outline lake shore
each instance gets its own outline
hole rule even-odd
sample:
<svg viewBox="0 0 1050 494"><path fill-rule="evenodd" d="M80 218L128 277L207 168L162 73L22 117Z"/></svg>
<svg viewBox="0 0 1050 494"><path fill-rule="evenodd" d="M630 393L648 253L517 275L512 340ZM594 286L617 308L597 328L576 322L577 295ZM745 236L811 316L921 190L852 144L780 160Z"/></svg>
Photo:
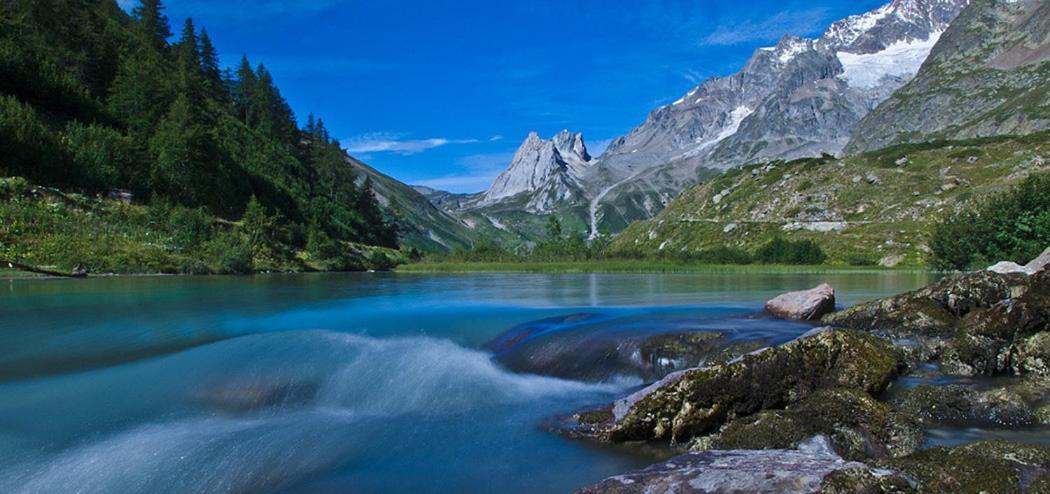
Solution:
<svg viewBox="0 0 1050 494"><path fill-rule="evenodd" d="M799 274L907 272L923 273L932 271L921 266L890 268L874 266L798 265L776 265L766 264L732 265L689 263L661 260L604 260L600 261L539 262L494 263L482 262L444 262L404 264L396 268L396 272L413 273L469 273L473 272L524 273L693 273L795 273Z"/></svg>

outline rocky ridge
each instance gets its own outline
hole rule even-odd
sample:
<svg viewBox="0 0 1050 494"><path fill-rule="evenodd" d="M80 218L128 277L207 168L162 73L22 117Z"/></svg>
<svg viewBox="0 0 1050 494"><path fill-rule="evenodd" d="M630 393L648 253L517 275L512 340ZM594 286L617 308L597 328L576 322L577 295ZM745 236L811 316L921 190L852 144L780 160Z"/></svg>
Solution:
<svg viewBox="0 0 1050 494"><path fill-rule="evenodd" d="M849 154L869 151L900 143L920 142L938 139L961 139L1008 134L1024 134L1050 129L1050 108L1045 103L1050 97L1050 5L1041 0L974 0L944 34L915 78L860 122L846 150Z"/></svg>

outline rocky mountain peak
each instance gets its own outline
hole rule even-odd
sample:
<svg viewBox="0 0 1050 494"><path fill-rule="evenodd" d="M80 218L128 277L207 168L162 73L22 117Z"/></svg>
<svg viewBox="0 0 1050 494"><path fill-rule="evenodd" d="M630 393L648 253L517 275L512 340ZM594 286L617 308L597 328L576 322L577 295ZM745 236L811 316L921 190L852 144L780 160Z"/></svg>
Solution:
<svg viewBox="0 0 1050 494"><path fill-rule="evenodd" d="M544 140L535 132L530 132L517 151L511 164L482 196L479 205L486 206L513 199L525 193L530 194L525 209L531 212L547 212L561 205L578 199L582 192L578 182L580 175L592 162L581 134L564 130L549 140Z"/></svg>

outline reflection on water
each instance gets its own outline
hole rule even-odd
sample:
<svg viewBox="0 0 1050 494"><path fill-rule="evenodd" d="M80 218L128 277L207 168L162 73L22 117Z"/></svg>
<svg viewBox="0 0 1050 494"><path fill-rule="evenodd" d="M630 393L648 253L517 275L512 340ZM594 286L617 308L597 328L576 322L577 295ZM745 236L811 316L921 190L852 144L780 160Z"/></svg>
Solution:
<svg viewBox="0 0 1050 494"><path fill-rule="evenodd" d="M247 278L124 278L71 281L0 281L0 445L0 492L55 492L77 485L84 492L391 492L488 492L497 484L503 492L565 491L653 460L563 439L541 428L547 417L606 401L625 391L630 382L584 383L508 372L478 347L508 329L526 322L586 313L602 321L586 331L665 331L669 328L718 326L745 338L801 332L803 325L756 324L745 318L776 293L831 281L845 304L920 287L929 280L923 274L772 275L745 274L618 275L283 275Z"/></svg>

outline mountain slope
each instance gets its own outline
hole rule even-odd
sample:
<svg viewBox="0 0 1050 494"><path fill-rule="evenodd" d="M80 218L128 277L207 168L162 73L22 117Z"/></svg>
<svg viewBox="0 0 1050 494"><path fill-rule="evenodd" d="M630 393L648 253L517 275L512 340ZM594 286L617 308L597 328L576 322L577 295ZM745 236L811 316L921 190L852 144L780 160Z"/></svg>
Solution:
<svg viewBox="0 0 1050 494"><path fill-rule="evenodd" d="M404 245L427 251L441 252L468 249L474 245L474 233L462 222L436 206L415 188L402 183L353 158L348 158L348 164L363 175L359 180L368 177L372 179L377 197L382 206L394 212L402 225L401 240Z"/></svg>
<svg viewBox="0 0 1050 494"><path fill-rule="evenodd" d="M1050 172L1050 135L1045 133L1026 136L899 146L845 159L824 158L751 165L728 172L683 194L653 219L634 223L613 241L613 251L628 254L682 256L727 246L751 252L775 237L816 240L828 253L830 262L842 264L924 265L928 249L925 245L931 224L948 210L965 206L969 199L983 197L1025 180L1030 174Z"/></svg>
<svg viewBox="0 0 1050 494"><path fill-rule="evenodd" d="M702 168L724 169L767 159L792 159L842 151L859 120L913 76L940 35L965 5L967 0L896 0L876 10L834 23L818 40L784 37L777 46L758 50L741 71L733 76L708 80L671 105L656 109L640 127L613 142L586 179L592 197L602 196L594 209L601 210L596 219L613 226L653 215L672 197L699 180ZM591 229L601 228L600 221L594 221Z"/></svg>
<svg viewBox="0 0 1050 494"><path fill-rule="evenodd" d="M486 207L504 209L512 205L538 215L557 211L592 234L619 232L633 221L652 217L683 191L730 168L761 161L810 157L839 153L848 142L858 122L913 77L941 35L969 0L894 0L875 10L836 22L817 40L786 36L775 46L758 49L737 74L707 80L673 103L654 110L643 124L613 142L598 160L586 160L585 166L568 167L547 161L541 166L516 160L481 203Z"/></svg>
<svg viewBox="0 0 1050 494"><path fill-rule="evenodd" d="M918 142L940 138L955 139L1006 134L1021 134L1050 128L1050 3L1040 0L975 0L944 35L917 76L859 124L846 152L861 152L903 142Z"/></svg>

